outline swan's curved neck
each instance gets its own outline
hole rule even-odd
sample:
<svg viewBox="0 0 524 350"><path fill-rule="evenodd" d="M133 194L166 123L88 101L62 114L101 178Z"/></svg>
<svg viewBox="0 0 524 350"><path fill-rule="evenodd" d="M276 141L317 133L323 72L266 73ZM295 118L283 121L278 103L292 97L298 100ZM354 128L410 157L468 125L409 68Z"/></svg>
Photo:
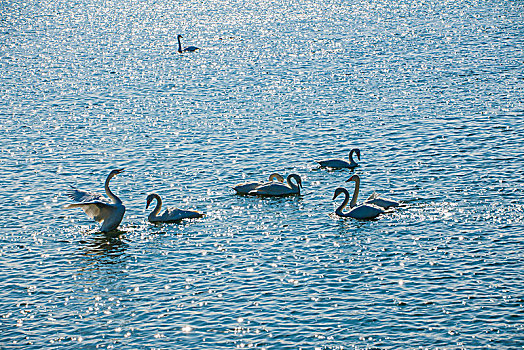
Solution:
<svg viewBox="0 0 524 350"><path fill-rule="evenodd" d="M159 195L155 194L153 194L154 199L158 200L157 201L157 203L154 209L149 215L149 217L150 219L156 217L160 211L162 206L162 201Z"/></svg>
<svg viewBox="0 0 524 350"><path fill-rule="evenodd" d="M122 203L122 201L111 191L109 187L109 183L113 176L113 175L110 174L106 179L105 184L105 189L106 193L113 203Z"/></svg>
<svg viewBox="0 0 524 350"><path fill-rule="evenodd" d="M360 181L361 180L357 177L354 181L355 181L355 187L353 195L351 200L350 205L351 208L355 206L356 205L359 193Z"/></svg>
<svg viewBox="0 0 524 350"><path fill-rule="evenodd" d="M349 156L350 164L354 164L356 163L354 159L353 160L354 149L352 149L349 154Z"/></svg>
<svg viewBox="0 0 524 350"><path fill-rule="evenodd" d="M287 178L287 182L289 186L290 187L295 190L299 189L298 179L293 176L288 176ZM296 184L290 180L294 179L296 182Z"/></svg>
<svg viewBox="0 0 524 350"><path fill-rule="evenodd" d="M335 211L336 214L340 216L344 216L343 210L347 204L349 200L349 194L347 190L343 188L342 189L342 194L343 192L345 197L344 200L341 204Z"/></svg>
<svg viewBox="0 0 524 350"><path fill-rule="evenodd" d="M182 51L182 49L180 37L177 37L178 41L178 52L181 53Z"/></svg>

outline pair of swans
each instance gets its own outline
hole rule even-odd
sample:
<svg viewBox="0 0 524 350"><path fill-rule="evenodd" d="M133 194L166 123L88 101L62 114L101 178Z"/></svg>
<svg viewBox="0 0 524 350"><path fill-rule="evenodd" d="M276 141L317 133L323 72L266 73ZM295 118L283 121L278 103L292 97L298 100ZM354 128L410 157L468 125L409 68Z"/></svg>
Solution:
<svg viewBox="0 0 524 350"><path fill-rule="evenodd" d="M359 193L360 183L360 176L355 174L349 178L346 182L353 181L355 182L355 187L350 204L351 211L343 212L343 210L349 202L349 192L344 188L340 187L336 189L333 198L334 201L341 193L345 196L344 200L334 213L341 217L349 217L361 220L372 219L384 213L387 208L399 206L399 202L390 199L382 198L375 192L363 203L357 206L357 201Z"/></svg>
<svg viewBox="0 0 524 350"><path fill-rule="evenodd" d="M109 183L112 178L124 171L124 169L115 169L110 172L105 181L105 191L109 200L101 194L84 191L73 188L67 192L67 196L79 203L68 204L63 208L81 208L88 216L96 221L101 223L100 232L109 232L115 230L121 222L125 212L125 207L120 199L109 189ZM168 208L162 215L158 215L162 206L162 200L158 194L153 193L148 195L146 202L146 210L152 202L156 198L157 204L154 210L149 214L148 219L151 223L170 222L177 222L187 218L198 218L204 215L196 211L188 210L183 210L176 208Z"/></svg>
<svg viewBox="0 0 524 350"><path fill-rule="evenodd" d="M180 35L177 35L178 45L178 51L179 53L188 52L193 52L199 49L198 47L192 46L187 47L183 49L182 48L181 41L182 35L178 34Z"/></svg>
<svg viewBox="0 0 524 350"><path fill-rule="evenodd" d="M284 178L277 173L275 173L270 175L269 182L264 183L260 182L253 182L243 183L233 187L237 194L242 194L262 196L277 196L300 195L300 190L302 187L302 181L300 176L296 174L292 174L288 175L286 180L287 184L284 184ZM278 181L272 181L276 179Z"/></svg>
<svg viewBox="0 0 524 350"><path fill-rule="evenodd" d="M350 150L349 157L349 162L346 161L341 159L330 159L318 161L316 162L319 163L320 167L326 167L336 169L341 169L348 168L352 169L360 165L354 161L353 156L354 153L357 157L360 162L360 156L361 154L360 149L356 148Z"/></svg>

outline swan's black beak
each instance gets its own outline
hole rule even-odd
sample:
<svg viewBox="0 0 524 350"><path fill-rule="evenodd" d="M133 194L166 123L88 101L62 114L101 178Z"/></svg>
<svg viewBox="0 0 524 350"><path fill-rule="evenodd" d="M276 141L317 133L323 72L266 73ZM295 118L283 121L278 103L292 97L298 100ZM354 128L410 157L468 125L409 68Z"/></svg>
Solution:
<svg viewBox="0 0 524 350"><path fill-rule="evenodd" d="M146 205L146 210L148 208L151 202L151 200L147 200Z"/></svg>
<svg viewBox="0 0 524 350"><path fill-rule="evenodd" d="M115 174L119 174L124 171L124 168L120 168L122 169L117 169L115 170Z"/></svg>

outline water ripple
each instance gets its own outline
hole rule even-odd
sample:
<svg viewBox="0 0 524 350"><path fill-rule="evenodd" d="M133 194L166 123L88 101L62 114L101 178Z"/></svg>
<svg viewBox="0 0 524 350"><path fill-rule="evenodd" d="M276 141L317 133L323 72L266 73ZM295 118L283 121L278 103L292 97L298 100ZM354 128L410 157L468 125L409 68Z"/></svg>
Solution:
<svg viewBox="0 0 524 350"><path fill-rule="evenodd" d="M0 336L3 349L78 348L317 348L480 348L515 349L524 345L522 277L523 225L522 129L523 105L522 8L518 2L393 2L387 0L376 2L199 2L102 2L96 1L21 3L10 2L2 8L0 64L3 98L0 104L0 167L2 214L0 249L2 291ZM127 169L110 183L128 208L118 237L105 237L80 210L63 210L69 185L102 193L106 173L119 166ZM362 176L360 200L376 192L402 201L402 206L369 223L335 217L334 188L353 186L345 182L353 172ZM266 179L272 172L301 174L304 188L300 197L269 199L235 196L231 187L242 181ZM152 225L146 222L145 197L154 190L171 205L206 212L206 217L178 224ZM354 146L363 150L360 165L355 171L319 169L315 161L327 157L345 158ZM184 44L202 47L197 53L177 55L175 34L182 33Z"/></svg>

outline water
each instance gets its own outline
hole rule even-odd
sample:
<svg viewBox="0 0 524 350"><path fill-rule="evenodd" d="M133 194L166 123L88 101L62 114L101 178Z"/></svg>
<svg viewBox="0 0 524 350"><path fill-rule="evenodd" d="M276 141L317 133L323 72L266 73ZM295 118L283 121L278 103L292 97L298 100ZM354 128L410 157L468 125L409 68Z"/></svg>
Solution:
<svg viewBox="0 0 524 350"><path fill-rule="evenodd" d="M524 167L524 10L522 1L387 1L323 2L305 1L195 2L57 0L37 2L5 2L1 5L0 38L1 85L0 164L2 216L0 236L0 349L60 348L177 349L241 348L292 349L488 348L515 349L524 347L523 213ZM334 156L344 159L352 147L361 148L361 199L374 192L403 201L402 207L367 223L333 216L338 201L331 201L335 188L342 186L353 172L320 170L314 161ZM124 201L127 208L119 238L106 238L80 210L63 210L69 185L100 192L109 170L120 167L127 169L112 181L112 188ZM299 198L265 199L234 196L230 187L246 179L263 180L272 172L301 174L305 190ZM205 218L176 225L152 225L146 222L145 197L152 190L162 195L165 205L205 211ZM198 53L176 54L177 33L184 35L183 44L202 47Z"/></svg>

